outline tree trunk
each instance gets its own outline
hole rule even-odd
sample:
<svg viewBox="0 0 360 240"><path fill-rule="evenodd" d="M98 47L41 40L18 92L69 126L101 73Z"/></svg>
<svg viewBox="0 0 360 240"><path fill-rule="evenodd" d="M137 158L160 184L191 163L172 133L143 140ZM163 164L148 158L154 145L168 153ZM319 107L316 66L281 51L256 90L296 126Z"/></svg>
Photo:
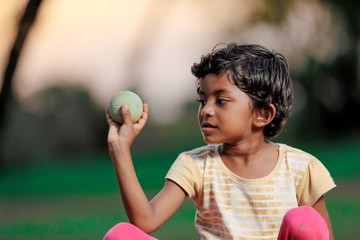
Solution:
<svg viewBox="0 0 360 240"><path fill-rule="evenodd" d="M6 124L6 118L8 110L8 106L13 98L12 85L12 80L21 51L27 35L31 27L34 22L35 18L41 3L41 0L29 0L23 15L19 23L18 33L10 54L9 58L8 63L5 70L3 82L0 94L0 145L4 140L4 132L3 130ZM1 166L1 159L0 164Z"/></svg>

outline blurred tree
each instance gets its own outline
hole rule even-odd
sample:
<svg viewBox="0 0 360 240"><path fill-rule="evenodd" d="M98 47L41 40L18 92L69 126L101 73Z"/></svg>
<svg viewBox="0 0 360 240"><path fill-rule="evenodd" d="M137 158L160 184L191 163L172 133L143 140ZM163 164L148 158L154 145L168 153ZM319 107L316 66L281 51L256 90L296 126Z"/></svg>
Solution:
<svg viewBox="0 0 360 240"><path fill-rule="evenodd" d="M47 155L62 154L89 153L106 148L106 138L107 128L103 109L98 109L87 94L76 89L50 89L37 97L44 99L45 105L40 106L38 111L30 112L23 109L12 96L11 89L11 81L21 49L27 33L35 18L40 1L30 1L21 21L18 36L12 50L6 72L0 99L0 142L0 164L5 161L10 162L26 160L30 157ZM293 137L292 141L301 141L330 139L351 134L358 137L360 129L357 119L354 115L360 108L359 37L360 2L347 0L340 2L333 0L320 0L322 4L329 6L335 16L339 16L344 23L349 44L348 51L338 55L330 62L322 62L315 58L311 58L305 68L300 72L294 73L294 79L298 80L306 88L307 106L294 119L290 118L287 130L291 133L284 136ZM164 149L180 151L203 144L196 122L196 106L189 105L185 114L176 123L166 126L157 126L149 123L142 133L142 138L137 138L133 150L138 151L151 151L160 146ZM264 22L279 26L286 19L294 3L299 3L299 0L283 0L271 1L263 0L262 5L253 16L253 22ZM141 54L132 56L129 62L130 66L145 54L144 50L147 46L137 42L133 47ZM232 23L233 32L238 33L242 29L236 29L237 23ZM132 78L138 80L141 76L136 75L141 71L134 71ZM149 28L150 22L138 34L144 34L145 30ZM160 23L163 18L159 17L156 23ZM4 124L5 119L12 124ZM6 109L12 109L11 115Z"/></svg>
<svg viewBox="0 0 360 240"><path fill-rule="evenodd" d="M302 124L299 128L304 135L304 129L310 137L320 139L336 140L348 136L358 138L360 130L359 120L355 117L360 108L360 61L359 57L360 45L360 1L352 0L341 1L329 0L322 0L322 3L329 6L334 16L340 17L343 22L348 41L347 51L340 54L332 61L325 63L315 59L310 60L306 69L297 77L307 88L309 95L308 105L305 111Z"/></svg>
<svg viewBox="0 0 360 240"><path fill-rule="evenodd" d="M332 14L333 22L341 22L346 36L339 36L338 43L343 44L343 39L347 39L348 46L346 46L347 51L340 53L331 61L322 61L309 54L307 64L301 71L296 72L292 72L293 78L299 81L305 88L307 99L307 105L301 112L296 115L296 119L290 118L287 128L290 132L291 141L328 140L337 140L347 137L358 138L360 131L360 126L357 119L354 115L360 110L360 37L360 1L354 0L337 1L335 0L322 0L318 1L326 8L329 8ZM301 2L296 0L288 1L279 0L275 1L271 1L263 0L264 7L258 9L258 13L253 15L253 23L265 22L274 25L280 24L285 20L294 3ZM297 96L295 88L295 102Z"/></svg>
<svg viewBox="0 0 360 240"><path fill-rule="evenodd" d="M107 125L105 117L104 110L98 108L87 92L78 89L64 88L59 87L46 90L35 97L38 99L31 99L39 104L37 110L30 112L26 110L19 104L14 101L13 110L9 117L10 123L3 133L6 139L0 147L0 157L5 165L10 165L32 161L36 159L52 156L57 156L72 155L77 156L102 152L106 149L106 143Z"/></svg>
<svg viewBox="0 0 360 240"><path fill-rule="evenodd" d="M294 2L294 0L274 0L270 1L266 0L264 2L264 6L263 8L259 8L259 15L263 17L260 18L256 17L257 19L255 20L267 21L265 22L274 23L279 23L283 22L287 15L290 9Z"/></svg>
<svg viewBox="0 0 360 240"><path fill-rule="evenodd" d="M12 83L11 85L12 80L21 51L27 35L30 29L34 22L37 13L41 3L41 0L29 0L29 1L19 25L18 33L14 44L10 54L8 64L5 71L3 82L0 94L0 146L2 146L5 140L3 134L4 123L7 116L8 105L13 98L12 89L11 90ZM2 157L0 158L0 166L1 164Z"/></svg>

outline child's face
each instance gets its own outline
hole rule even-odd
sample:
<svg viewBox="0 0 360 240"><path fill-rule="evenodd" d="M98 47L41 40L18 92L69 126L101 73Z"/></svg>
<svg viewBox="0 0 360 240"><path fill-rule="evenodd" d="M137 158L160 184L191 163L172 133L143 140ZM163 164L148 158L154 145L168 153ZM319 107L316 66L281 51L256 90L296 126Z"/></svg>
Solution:
<svg viewBox="0 0 360 240"><path fill-rule="evenodd" d="M219 75L209 74L199 80L199 100L200 104L198 114L198 120L204 140L207 144L224 143L234 144L247 139L251 136L252 123L255 115L252 110L252 106L251 99L233 83L229 79L225 73Z"/></svg>

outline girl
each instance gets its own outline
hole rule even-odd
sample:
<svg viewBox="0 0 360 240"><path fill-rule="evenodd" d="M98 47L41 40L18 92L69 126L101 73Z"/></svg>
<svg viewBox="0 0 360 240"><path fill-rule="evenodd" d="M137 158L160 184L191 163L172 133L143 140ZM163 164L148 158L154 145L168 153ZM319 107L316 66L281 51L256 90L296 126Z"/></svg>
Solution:
<svg viewBox="0 0 360 240"><path fill-rule="evenodd" d="M293 100L293 90L286 59L280 53L272 52L259 45L239 45L232 43L222 49L216 50L202 57L200 63L193 65L192 72L198 79L197 91L199 100L198 121L206 146L180 154L167 174L164 188L149 202L140 186L133 167L130 150L130 146L145 124L148 117L148 107L145 103L142 118L136 123L132 124L127 106L121 107L125 122L121 126L112 121L107 111L107 119L109 126L108 140L109 150L114 166L124 206L131 224L118 224L107 233L105 240L124 239L155 239L148 235L165 223L188 197L194 201L197 210L195 224L202 239L313 239L334 239L323 195L335 186L329 173L319 160L309 154L286 145L270 142L269 139L280 134L289 115Z"/></svg>

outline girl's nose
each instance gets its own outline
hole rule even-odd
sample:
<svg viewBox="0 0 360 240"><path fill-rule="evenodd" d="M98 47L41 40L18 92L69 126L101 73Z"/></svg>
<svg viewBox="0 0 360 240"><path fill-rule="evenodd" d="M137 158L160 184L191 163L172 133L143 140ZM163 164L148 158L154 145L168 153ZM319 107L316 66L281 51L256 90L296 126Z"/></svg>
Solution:
<svg viewBox="0 0 360 240"><path fill-rule="evenodd" d="M213 116L214 114L214 110L210 103L206 103L203 107L201 111L202 116Z"/></svg>

